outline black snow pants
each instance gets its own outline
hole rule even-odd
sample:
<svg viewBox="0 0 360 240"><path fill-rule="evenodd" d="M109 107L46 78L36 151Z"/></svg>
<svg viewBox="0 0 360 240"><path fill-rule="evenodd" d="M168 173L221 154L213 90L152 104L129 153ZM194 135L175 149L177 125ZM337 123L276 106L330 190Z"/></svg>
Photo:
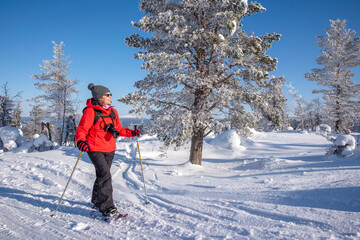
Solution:
<svg viewBox="0 0 360 240"><path fill-rule="evenodd" d="M88 155L92 162L95 167L96 173L96 179L93 188L92 197L91 202L103 212L111 208L116 208L113 201L113 191L111 174L110 170L115 153L114 151L109 153L99 152L94 152L88 151Z"/></svg>

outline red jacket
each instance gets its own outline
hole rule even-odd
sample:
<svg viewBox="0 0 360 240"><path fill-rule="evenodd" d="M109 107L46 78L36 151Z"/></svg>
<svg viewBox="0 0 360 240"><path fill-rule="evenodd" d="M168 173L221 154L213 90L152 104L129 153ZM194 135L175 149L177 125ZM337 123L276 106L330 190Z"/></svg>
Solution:
<svg viewBox="0 0 360 240"><path fill-rule="evenodd" d="M94 108L101 110L104 116L109 116L112 108L115 113L114 125L119 134L119 136L132 137L132 130L122 127L119 118L117 111L112 107L105 109L99 105L93 105L92 99L87 99L87 107L84 111L78 127L76 133L75 141L81 140L85 141L87 140L89 144L90 151L99 152L111 152L116 150L116 140L110 132L104 130L105 124L109 124L112 123L112 118L100 118L94 126L95 113Z"/></svg>

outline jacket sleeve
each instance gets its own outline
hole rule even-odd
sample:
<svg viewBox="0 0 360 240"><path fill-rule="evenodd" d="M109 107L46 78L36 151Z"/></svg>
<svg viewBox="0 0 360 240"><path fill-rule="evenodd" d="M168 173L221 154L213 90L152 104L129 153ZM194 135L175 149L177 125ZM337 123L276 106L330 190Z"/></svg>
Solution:
<svg viewBox="0 0 360 240"><path fill-rule="evenodd" d="M93 125L95 116L95 112L94 109L90 108L86 108L83 113L83 115L81 119L77 128L76 133L75 139L78 143L79 140L86 141L89 131Z"/></svg>
<svg viewBox="0 0 360 240"><path fill-rule="evenodd" d="M131 132L132 132L132 130L127 128L123 128L121 125L121 123L119 119L118 113L114 108L115 116L116 114L115 121L115 127L118 132L119 132L119 136L128 137L133 137L133 136Z"/></svg>

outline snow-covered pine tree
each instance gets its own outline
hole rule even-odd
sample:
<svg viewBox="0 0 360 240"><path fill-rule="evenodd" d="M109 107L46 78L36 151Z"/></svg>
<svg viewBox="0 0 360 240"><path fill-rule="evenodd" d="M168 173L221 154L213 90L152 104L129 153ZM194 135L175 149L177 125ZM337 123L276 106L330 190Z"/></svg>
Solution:
<svg viewBox="0 0 360 240"><path fill-rule="evenodd" d="M74 101L71 96L79 92L74 86L79 82L73 79L68 79L68 74L72 71L69 67L72 61L68 61L69 57L64 55L63 49L64 43L57 44L53 41L54 46L53 51L54 55L52 60L43 60L43 65L40 67L43 73L36 75L32 75L32 78L40 81L34 85L38 89L42 90L44 94L38 96L39 99L43 99L49 110L56 115L57 124L60 130L59 133L59 141L62 146L63 143L64 134L65 128L65 122L69 112L74 112Z"/></svg>
<svg viewBox="0 0 360 240"><path fill-rule="evenodd" d="M136 58L144 61L142 68L149 72L145 79L135 82L136 92L124 96L120 101L133 106L133 113L144 113L151 116L151 132L156 133L163 142L165 147L172 145L176 148L188 143L191 138L190 162L201 166L203 140L211 131L218 130L230 125L234 127L243 134L249 134L249 127L254 125L259 118L259 112L254 113L247 111L246 104L255 109L269 108L265 94L261 93L265 85L264 80L270 77L268 73L276 68L277 60L266 54L272 43L280 39L280 35L274 33L257 36L253 34L246 34L242 27L241 21L246 17L267 10L258 3L252 1L249 5L246 0L190 0L141 0L139 8L146 14L138 23L132 22L139 30L152 34L150 37L142 37L138 34L134 34L126 38L126 45L145 50L136 54Z"/></svg>
<svg viewBox="0 0 360 240"><path fill-rule="evenodd" d="M26 100L30 102L30 104L29 104L32 108L30 112L30 114L31 120L27 122L25 126L24 127L24 133L25 137L29 140L32 140L34 135L37 134L41 134L41 119L48 117L49 117L46 111L46 110L43 109L44 105L40 101L40 100L36 98L37 97Z"/></svg>
<svg viewBox="0 0 360 240"><path fill-rule="evenodd" d="M13 126L14 126L20 129L22 128L21 121L21 116L22 112L21 105L22 101L20 98L15 105L14 108L13 114L10 125Z"/></svg>
<svg viewBox="0 0 360 240"><path fill-rule="evenodd" d="M315 43L321 48L321 56L317 57L316 62L324 67L312 69L312 73L305 74L305 77L311 81L316 81L323 89L313 90L313 93L322 93L325 100L326 110L327 115L332 123L332 127L336 132L347 133L357 117L353 114L360 114L355 110L359 104L359 100L360 92L360 84L355 84L350 80L354 75L351 71L351 69L360 65L360 37L354 37L355 31L346 28L346 20L330 20L331 25L330 29L326 29L326 36L317 36L318 42Z"/></svg>
<svg viewBox="0 0 360 240"><path fill-rule="evenodd" d="M0 88L1 88L0 101L0 127L3 126L10 126L14 117L14 113L16 109L16 102L21 100L20 99L20 93L16 94L15 96L11 96L10 94L10 90L8 86L8 82L5 82Z"/></svg>
<svg viewBox="0 0 360 240"><path fill-rule="evenodd" d="M272 111L276 111L276 113L269 114L269 112L264 112L263 115L267 122L267 126L266 130L287 129L289 125L286 110L286 103L287 99L283 96L283 92L282 87L285 83L286 80L284 76L277 77L271 76L269 81L266 82L265 93L269 99L268 103L270 106Z"/></svg>

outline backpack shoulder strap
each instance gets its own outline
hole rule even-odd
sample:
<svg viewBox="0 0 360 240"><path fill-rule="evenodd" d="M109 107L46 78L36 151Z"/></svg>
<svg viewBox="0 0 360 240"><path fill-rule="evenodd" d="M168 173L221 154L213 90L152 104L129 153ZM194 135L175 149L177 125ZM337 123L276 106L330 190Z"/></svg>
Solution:
<svg viewBox="0 0 360 240"><path fill-rule="evenodd" d="M95 115L93 124L94 126L103 115L101 111L102 110L100 110L93 108L93 109L95 113ZM83 110L84 113L85 109L87 109L87 108L86 106Z"/></svg>
<svg viewBox="0 0 360 240"><path fill-rule="evenodd" d="M103 117L103 115L101 111L102 110L95 109L94 107L95 114L93 126L94 125L98 122L98 120L101 118L99 117Z"/></svg>
<svg viewBox="0 0 360 240"><path fill-rule="evenodd" d="M111 112L110 116L114 119L116 118L116 116L114 111L111 107Z"/></svg>

